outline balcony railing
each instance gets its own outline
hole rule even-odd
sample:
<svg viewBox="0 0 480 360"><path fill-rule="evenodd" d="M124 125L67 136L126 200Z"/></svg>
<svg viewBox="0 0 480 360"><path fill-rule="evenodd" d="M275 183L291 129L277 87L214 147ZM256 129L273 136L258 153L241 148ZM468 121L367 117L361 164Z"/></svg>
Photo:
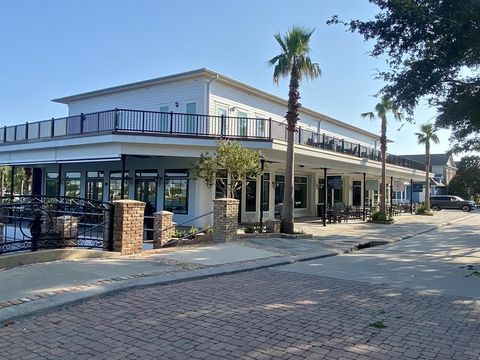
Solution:
<svg viewBox="0 0 480 360"><path fill-rule="evenodd" d="M81 135L92 135L110 133L154 134L159 135L190 136L201 137L272 140L273 139L287 141L287 124L270 119L204 115L168 112L160 112L122 109L111 110L28 123L4 127L0 132L0 144L8 144L64 137L75 137ZM296 143L367 159L381 161L381 154L378 150L328 135L324 133L318 133L299 127L295 137ZM387 154L386 162L393 165L420 170L425 170L425 164L393 155Z"/></svg>

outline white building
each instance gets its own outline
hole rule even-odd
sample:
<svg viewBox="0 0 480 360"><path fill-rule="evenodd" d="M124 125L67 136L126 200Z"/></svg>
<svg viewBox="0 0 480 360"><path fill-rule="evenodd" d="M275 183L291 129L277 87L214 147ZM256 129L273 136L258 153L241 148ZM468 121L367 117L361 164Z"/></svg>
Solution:
<svg viewBox="0 0 480 360"><path fill-rule="evenodd" d="M123 168L124 196L150 202L149 210L172 210L177 223L200 226L211 222L211 215L202 216L211 212L215 189L207 188L203 180L192 178L189 169L203 151L214 151L218 138L231 138L241 141L244 146L259 150L265 161L264 194L260 194L260 178L246 182L238 196L241 201L240 214L242 222L256 222L260 216L260 202L263 197L263 218L274 218L276 205L282 203L286 140L285 116L287 104L285 100L207 69L201 69L188 72L66 97L52 100L68 105L68 117L5 127L0 133L0 164L33 168L33 193L86 197L105 201L121 197ZM324 170L329 178L328 203L341 202L355 207L378 203L378 181L381 170L380 153L375 149L380 136L306 108L302 107L295 151L295 216L317 216L317 204L324 202ZM422 181L424 177L423 165L407 159L388 155L387 175L390 180Z"/></svg>

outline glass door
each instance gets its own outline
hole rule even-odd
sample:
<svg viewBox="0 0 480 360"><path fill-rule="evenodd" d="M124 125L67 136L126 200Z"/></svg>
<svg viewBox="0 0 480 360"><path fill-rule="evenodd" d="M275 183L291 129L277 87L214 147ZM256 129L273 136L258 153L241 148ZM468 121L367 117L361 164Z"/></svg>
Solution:
<svg viewBox="0 0 480 360"><path fill-rule="evenodd" d="M157 194L157 184L156 180L150 179L139 179L137 178L135 182L135 199L140 201L145 202L144 217L144 239L151 240L153 239L154 220L153 217L154 212L156 212Z"/></svg>
<svg viewBox="0 0 480 360"><path fill-rule="evenodd" d="M103 201L103 179L87 179L86 182L86 196L87 198L92 200Z"/></svg>

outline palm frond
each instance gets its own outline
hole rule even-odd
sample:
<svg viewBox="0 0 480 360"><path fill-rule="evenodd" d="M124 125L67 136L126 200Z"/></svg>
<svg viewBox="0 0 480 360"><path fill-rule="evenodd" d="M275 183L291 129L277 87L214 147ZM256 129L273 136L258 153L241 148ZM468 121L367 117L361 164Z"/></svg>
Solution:
<svg viewBox="0 0 480 360"><path fill-rule="evenodd" d="M375 119L375 114L372 112L364 112L366 113L362 113L361 116L364 118L369 118L371 120Z"/></svg>

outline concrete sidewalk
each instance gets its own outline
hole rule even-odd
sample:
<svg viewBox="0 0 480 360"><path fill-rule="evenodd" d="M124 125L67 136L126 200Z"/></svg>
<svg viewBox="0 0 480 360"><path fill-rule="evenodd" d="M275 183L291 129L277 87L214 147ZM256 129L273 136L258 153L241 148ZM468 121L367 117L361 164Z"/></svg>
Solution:
<svg viewBox="0 0 480 360"><path fill-rule="evenodd" d="M315 235L312 239L291 239L258 237L233 243L201 245L158 250L135 256L95 259L56 261L47 263L27 265L9 269L0 269L0 321L26 315L112 292L135 287L175 282L233 273L326 257L352 251L357 247L376 242L394 242L426 232L473 215L460 212L441 211L432 217L405 215L396 218L396 225L385 225L358 223L335 224L325 228L313 221L305 221L296 225Z"/></svg>

